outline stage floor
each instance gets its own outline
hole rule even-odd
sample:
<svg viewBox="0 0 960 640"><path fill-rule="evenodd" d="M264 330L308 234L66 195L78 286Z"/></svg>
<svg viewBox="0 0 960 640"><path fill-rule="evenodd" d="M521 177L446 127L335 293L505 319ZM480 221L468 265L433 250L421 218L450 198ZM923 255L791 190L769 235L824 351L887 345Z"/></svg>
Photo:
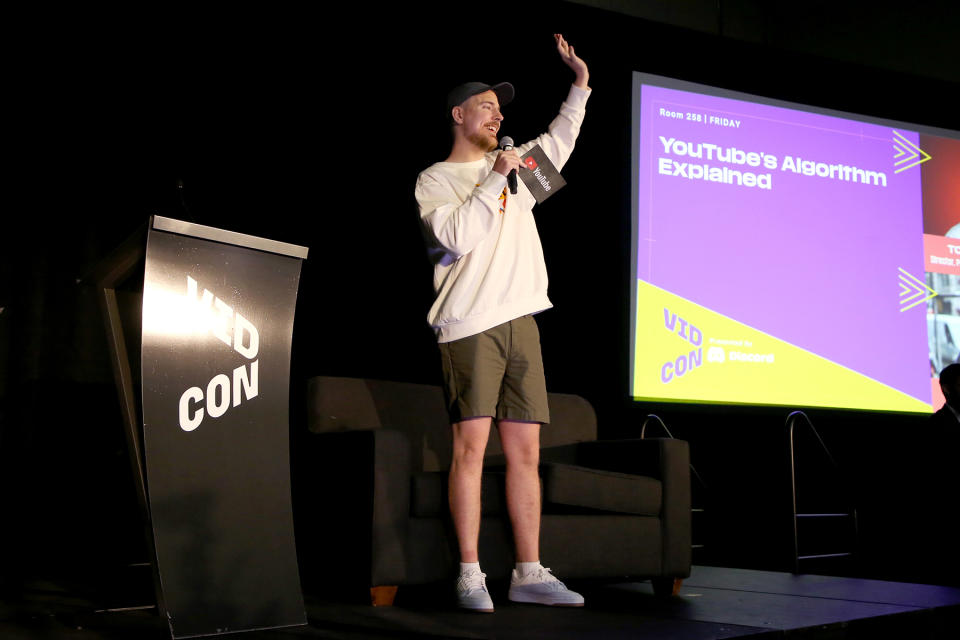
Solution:
<svg viewBox="0 0 960 640"><path fill-rule="evenodd" d="M497 609L494 614L472 614L449 609L449 600L430 589L401 589L395 607L374 607L307 598L308 627L243 633L236 638L280 640L291 638L495 638L500 639L629 638L688 640L732 638L896 638L909 640L960 637L960 588L871 580L701 566L696 566L677 597L665 601L654 597L650 583L629 583L613 585L569 584L584 594L587 605L584 609L556 609L508 603L505 597L506 585L490 584ZM143 611L97 613L93 603L51 583L34 585L18 603L0 602L0 636L3 640L66 639L156 640L169 637L165 625L154 613Z"/></svg>

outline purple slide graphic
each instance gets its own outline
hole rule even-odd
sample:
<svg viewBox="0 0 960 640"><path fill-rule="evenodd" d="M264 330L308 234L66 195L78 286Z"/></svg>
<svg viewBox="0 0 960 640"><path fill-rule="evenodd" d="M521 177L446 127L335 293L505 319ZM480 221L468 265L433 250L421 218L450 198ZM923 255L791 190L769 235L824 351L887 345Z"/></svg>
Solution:
<svg viewBox="0 0 960 640"><path fill-rule="evenodd" d="M761 104L642 85L639 147L637 269L638 278L927 402L930 398L930 377L924 304L902 313L900 305L899 268L923 279L924 261L920 170L896 171L891 127ZM896 130L913 143L920 141L917 132Z"/></svg>

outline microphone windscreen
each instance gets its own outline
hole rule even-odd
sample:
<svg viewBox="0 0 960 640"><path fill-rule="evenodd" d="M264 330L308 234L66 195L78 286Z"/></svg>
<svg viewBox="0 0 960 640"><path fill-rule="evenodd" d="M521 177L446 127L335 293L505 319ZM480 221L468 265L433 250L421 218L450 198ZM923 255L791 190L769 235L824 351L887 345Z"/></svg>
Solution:
<svg viewBox="0 0 960 640"><path fill-rule="evenodd" d="M512 138L508 136L503 136L500 140L500 148L505 149L512 148L514 145Z"/></svg>

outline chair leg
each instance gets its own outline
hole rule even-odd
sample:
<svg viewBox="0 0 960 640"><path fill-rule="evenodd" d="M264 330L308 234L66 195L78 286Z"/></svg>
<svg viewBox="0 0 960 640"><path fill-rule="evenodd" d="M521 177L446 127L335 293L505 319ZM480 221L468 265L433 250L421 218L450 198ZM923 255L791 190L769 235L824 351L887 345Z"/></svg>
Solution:
<svg viewBox="0 0 960 640"><path fill-rule="evenodd" d="M654 592L657 597L664 598L670 597L678 595L682 584L682 579L676 578L663 577L661 578L655 578L651 580Z"/></svg>
<svg viewBox="0 0 960 640"><path fill-rule="evenodd" d="M370 588L371 602L372 606L392 606L398 589L398 586L378 586Z"/></svg>

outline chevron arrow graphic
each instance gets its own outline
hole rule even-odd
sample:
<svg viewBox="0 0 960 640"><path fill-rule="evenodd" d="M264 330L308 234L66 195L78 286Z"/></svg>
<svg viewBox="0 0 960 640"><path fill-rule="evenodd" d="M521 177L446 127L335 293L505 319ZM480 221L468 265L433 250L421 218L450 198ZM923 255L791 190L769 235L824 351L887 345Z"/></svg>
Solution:
<svg viewBox="0 0 960 640"><path fill-rule="evenodd" d="M893 144L894 148L897 152L893 158L902 158L894 163L894 167L900 167L895 170L895 173L899 173L930 160L931 156L903 136L900 132L893 130Z"/></svg>
<svg viewBox="0 0 960 640"><path fill-rule="evenodd" d="M902 312L921 304L938 295L938 293L929 287L921 280L917 278L902 268L899 268L899 281L901 290L900 297L901 312ZM904 296L912 292L912 295L905 298Z"/></svg>

